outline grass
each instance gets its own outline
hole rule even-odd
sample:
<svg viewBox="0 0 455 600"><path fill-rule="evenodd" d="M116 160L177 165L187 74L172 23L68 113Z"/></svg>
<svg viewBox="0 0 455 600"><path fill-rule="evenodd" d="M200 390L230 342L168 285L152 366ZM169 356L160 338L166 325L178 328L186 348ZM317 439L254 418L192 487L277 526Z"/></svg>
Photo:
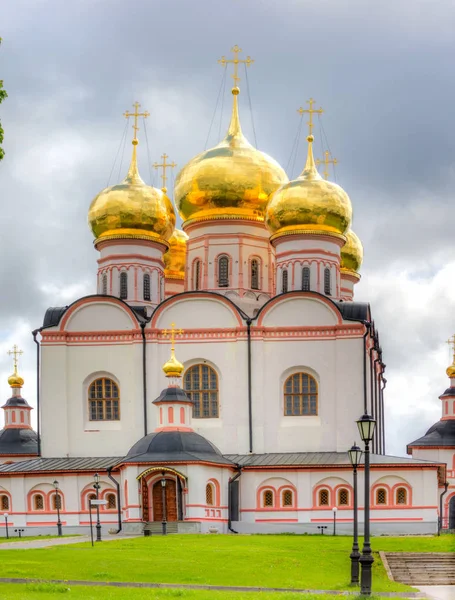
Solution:
<svg viewBox="0 0 455 600"><path fill-rule="evenodd" d="M17 542L21 542L37 540L42 540L53 539L59 537L56 535L52 535L30 536L23 536L20 538L16 535L13 537L8 537L10 538L2 537L0 539L0 544L4 543ZM60 537L78 537L78 533L73 535L65 535Z"/></svg>
<svg viewBox="0 0 455 600"><path fill-rule="evenodd" d="M234 536L212 535L173 535L126 539L97 544L93 549L89 543L34 549L5 550L1 552L2 577L27 578L45 580L126 581L143 582L250 586L331 590L349 590L351 538L326 536L268 535ZM379 592L412 590L409 586L390 581L377 554L379 550L431 552L455 550L454 536L438 537L373 538L372 543L376 558L373 568L373 591ZM164 590L148 590L143 598L159 598ZM202 592L178 591L190 598L205 598ZM117 591L102 587L103 599ZM77 598L78 591L75 586L71 591L71 597ZM219 600L231 597L225 593ZM255 596L242 594L252 600ZM168 590L168 596L176 590ZM261 598L265 600L266 596L261 592Z"/></svg>

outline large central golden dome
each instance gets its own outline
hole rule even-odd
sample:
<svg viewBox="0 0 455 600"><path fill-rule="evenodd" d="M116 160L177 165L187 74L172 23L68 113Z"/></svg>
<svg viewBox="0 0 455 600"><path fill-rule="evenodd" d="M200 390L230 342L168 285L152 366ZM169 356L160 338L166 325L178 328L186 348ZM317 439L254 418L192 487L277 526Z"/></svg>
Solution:
<svg viewBox="0 0 455 600"><path fill-rule="evenodd" d="M237 97L240 89L233 87L233 108L231 120L227 135L217 146L196 156L181 170L176 179L174 198L179 213L184 221L220 219L233 218L237 219L262 220L269 195L279 188L279 186L288 181L286 174L279 164L268 155L255 149L243 135L240 124Z"/></svg>

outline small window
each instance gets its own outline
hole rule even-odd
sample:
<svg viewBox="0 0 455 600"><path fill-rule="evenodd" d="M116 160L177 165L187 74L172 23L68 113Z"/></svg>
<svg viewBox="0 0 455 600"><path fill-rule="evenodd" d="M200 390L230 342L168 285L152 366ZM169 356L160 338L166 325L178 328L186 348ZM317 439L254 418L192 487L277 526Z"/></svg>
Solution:
<svg viewBox="0 0 455 600"><path fill-rule="evenodd" d="M105 499L106 499L107 502L106 507L107 510L112 510L117 508L116 497L114 494L110 493L111 494L107 494Z"/></svg>
<svg viewBox="0 0 455 600"><path fill-rule="evenodd" d="M302 291L310 291L310 268L308 267L303 267L302 272Z"/></svg>
<svg viewBox="0 0 455 600"><path fill-rule="evenodd" d="M326 489L321 489L319 492L319 506L328 506L329 504L329 491Z"/></svg>
<svg viewBox="0 0 455 600"><path fill-rule="evenodd" d="M103 295L107 295L107 274L103 274L102 279L102 293Z"/></svg>
<svg viewBox="0 0 455 600"><path fill-rule="evenodd" d="M386 505L387 503L387 493L386 489L382 488L380 488L376 490L376 504L379 505Z"/></svg>
<svg viewBox="0 0 455 600"><path fill-rule="evenodd" d="M349 493L347 489L343 488L338 491L338 505L341 506L345 506L349 505Z"/></svg>
<svg viewBox="0 0 455 600"><path fill-rule="evenodd" d="M200 279L201 263L200 259L196 259L193 263L193 290L197 291L200 290Z"/></svg>
<svg viewBox="0 0 455 600"><path fill-rule="evenodd" d="M251 261L251 289L255 290L259 290L260 289L259 284L259 262L256 258Z"/></svg>
<svg viewBox="0 0 455 600"><path fill-rule="evenodd" d="M282 506L286 507L293 506L293 491L288 489L282 492Z"/></svg>
<svg viewBox="0 0 455 600"><path fill-rule="evenodd" d="M286 293L288 290L288 273L287 269L283 269L282 272L282 293Z"/></svg>
<svg viewBox="0 0 455 600"><path fill-rule="evenodd" d="M407 492L406 488L401 487L397 489L396 494L396 504L406 505L408 501L407 498Z"/></svg>
<svg viewBox="0 0 455 600"><path fill-rule="evenodd" d="M206 485L206 504L213 507L214 503L213 486L210 483Z"/></svg>
<svg viewBox="0 0 455 600"><path fill-rule="evenodd" d="M229 287L229 258L226 256L221 256L218 260L218 287Z"/></svg>
<svg viewBox="0 0 455 600"><path fill-rule="evenodd" d="M0 504L1 510L6 511L8 511L10 507L9 504L9 497L6 495L1 495L0 498Z"/></svg>
<svg viewBox="0 0 455 600"><path fill-rule="evenodd" d="M88 399L89 405L89 420L94 421L107 421L120 420L119 407L119 389L117 385L113 380L106 378L99 378L93 382L89 387Z"/></svg>
<svg viewBox="0 0 455 600"><path fill-rule="evenodd" d="M57 494L54 494L52 497L52 510L57 510L57 506L60 511L62 508L62 502L61 493Z"/></svg>
<svg viewBox="0 0 455 600"><path fill-rule="evenodd" d="M316 380L310 375L306 373L297 373L287 378L284 385L284 416L310 416L318 414L318 390Z"/></svg>
<svg viewBox="0 0 455 600"><path fill-rule="evenodd" d="M33 504L34 510L44 510L44 498L42 494L35 494L33 498Z"/></svg>
<svg viewBox="0 0 455 600"><path fill-rule="evenodd" d="M151 289L150 278L150 274L146 273L143 277L143 297L144 301L150 301L151 299Z"/></svg>
<svg viewBox="0 0 455 600"><path fill-rule="evenodd" d="M219 414L218 379L216 372L209 365L203 364L199 364L191 367L187 370L184 376L184 389L193 403L193 418L217 418Z"/></svg>
<svg viewBox="0 0 455 600"><path fill-rule="evenodd" d="M273 507L274 505L274 496L273 491L269 490L265 490L263 494L263 507Z"/></svg>
<svg viewBox="0 0 455 600"><path fill-rule="evenodd" d="M330 269L325 267L324 272L324 293L327 295L331 295L331 276Z"/></svg>
<svg viewBox="0 0 455 600"><path fill-rule="evenodd" d="M128 297L128 278L127 274L124 270L120 275L120 299L126 300Z"/></svg>

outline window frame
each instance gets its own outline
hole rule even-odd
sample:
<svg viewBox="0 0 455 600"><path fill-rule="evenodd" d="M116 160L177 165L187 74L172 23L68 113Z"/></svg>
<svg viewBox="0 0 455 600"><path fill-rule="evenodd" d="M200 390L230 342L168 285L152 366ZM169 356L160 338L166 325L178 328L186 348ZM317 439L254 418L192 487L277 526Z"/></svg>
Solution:
<svg viewBox="0 0 455 600"><path fill-rule="evenodd" d="M220 418L220 390L218 373L212 366L206 363L197 363L188 367L183 376L183 389L193 402L192 417L198 419ZM198 375L199 387L193 389L187 388L187 378L190 374L192 387L194 380L194 373L197 367ZM208 415L204 415L204 394L208 394ZM203 388L204 374L204 368L208 369L207 379L209 387ZM216 388L210 387L212 379L212 372L215 376ZM213 410L213 401L216 402L216 411ZM215 393L215 401L210 396ZM199 396L196 399L194 396L195 394Z"/></svg>
<svg viewBox="0 0 455 600"><path fill-rule="evenodd" d="M88 384L87 393L88 422L117 422L121 420L120 387L116 381L110 377L102 376L93 380ZM91 397L91 391L93 386L95 386L95 395L97 391L96 385L101 380L102 390L102 398ZM115 405L111 404L111 418L107 418L106 415L108 409L107 404L108 402L117 403L117 418L113 418L115 411ZM105 393L106 381L109 381L111 386L111 396L106 397ZM92 408L98 416L99 402L101 402L102 418L93 418ZM114 396L114 389L117 389L117 396ZM91 403L95 403L93 408Z"/></svg>
<svg viewBox="0 0 455 600"><path fill-rule="evenodd" d="M281 506L283 508L291 508L295 507L295 490L290 487L284 487L286 488L280 490L280 494ZM288 492L291 496L291 500L290 504L286 504L285 502L285 498L284 497Z"/></svg>
<svg viewBox="0 0 455 600"><path fill-rule="evenodd" d="M192 273L193 283L192 287L193 291L199 291L201 288L201 260L200 258L196 258L193 262L192 269Z"/></svg>
<svg viewBox="0 0 455 600"><path fill-rule="evenodd" d="M102 276L102 295L107 295L108 291L107 293L108 286L107 273L103 273Z"/></svg>
<svg viewBox="0 0 455 600"><path fill-rule="evenodd" d="M150 273L146 272L143 276L143 300L146 301L151 301L151 278Z"/></svg>
<svg viewBox="0 0 455 600"><path fill-rule="evenodd" d="M396 507L397 506L408 506L409 504L409 500L410 496L409 489L405 486L400 484L396 487L394 497ZM401 490L404 492L404 502L399 502L398 495Z"/></svg>
<svg viewBox="0 0 455 600"><path fill-rule="evenodd" d="M250 263L250 287L252 290L259 291L261 290L261 264L259 258L253 257Z"/></svg>
<svg viewBox="0 0 455 600"><path fill-rule="evenodd" d="M285 379L282 389L283 397L283 415L286 417L307 417L318 416L319 412L319 384L315 376L310 373L303 371L299 371L291 374ZM299 386L299 392L297 393L293 391L289 392L285 389L289 381L297 377L298 375L300 381ZM299 397L299 405L300 409L298 413L294 413L295 403L295 397ZM304 385L303 376L308 377L308 392L304 392ZM312 396L316 396L315 403L315 412L311 411ZM291 412L287 412L287 404L288 400L287 396L291 398ZM311 385L314 382L316 389L315 393L311 391ZM308 404L308 412L305 412L305 400ZM292 380L291 385L294 391L294 383Z"/></svg>
<svg viewBox="0 0 455 600"><path fill-rule="evenodd" d="M219 288L230 288L230 258L227 254L223 254L218 257L217 262L217 283ZM225 273L222 273L222 269L226 271Z"/></svg>
<svg viewBox="0 0 455 600"><path fill-rule="evenodd" d="M287 267L282 269L281 293L287 293L289 288L288 281L288 271Z"/></svg>
<svg viewBox="0 0 455 600"><path fill-rule="evenodd" d="M32 510L35 512L39 512L44 511L46 510L45 497L43 493L41 492L35 492L37 493L33 493L31 500ZM37 499L41 497L42 503L42 508L38 508L37 505Z"/></svg>
<svg viewBox="0 0 455 600"><path fill-rule="evenodd" d="M274 508L275 506L275 490L271 488L266 488L261 490L261 508L268 509ZM266 495L267 495L270 494L271 496L271 504L267 504L266 499Z"/></svg>
<svg viewBox="0 0 455 600"><path fill-rule="evenodd" d="M103 499L107 500L107 504L103 508L107 511L117 510L117 495L112 491L107 491ZM109 497L115 498L114 499L114 506L112 507L109 506Z"/></svg>
<svg viewBox="0 0 455 600"><path fill-rule="evenodd" d="M322 487L317 490L317 506L320 507L330 507L331 495L331 490L327 487ZM321 494L323 493L327 494L327 502L322 504L321 499Z"/></svg>
<svg viewBox="0 0 455 600"><path fill-rule="evenodd" d="M350 505L350 491L347 487L343 486L337 490L337 506L342 507L349 507ZM346 494L346 502L341 503L341 493L342 493L345 492Z"/></svg>
<svg viewBox="0 0 455 600"><path fill-rule="evenodd" d="M329 267L325 267L324 270L324 294L328 296L332 296L332 286L331 275L331 271Z"/></svg>
<svg viewBox="0 0 455 600"><path fill-rule="evenodd" d="M9 511L10 509L11 504L9 495L3 492L1 493L0 494L0 510L5 511ZM6 500L6 506L4 506L4 500Z"/></svg>
<svg viewBox="0 0 455 600"><path fill-rule="evenodd" d="M119 298L122 300L127 300L128 298L128 274L126 270L124 270L120 272L119 277Z"/></svg>
<svg viewBox="0 0 455 600"><path fill-rule="evenodd" d="M215 506L215 500L216 494L215 487L212 482L208 482L206 485L205 491L206 499L206 505L211 507ZM210 489L211 501L209 501L209 500L209 491Z"/></svg>
<svg viewBox="0 0 455 600"><path fill-rule="evenodd" d="M302 267L302 291L311 291L311 271L310 266L306 265Z"/></svg>
<svg viewBox="0 0 455 600"><path fill-rule="evenodd" d="M374 504L377 506L388 506L389 498L389 490L383 485L378 485L374 490ZM383 491L384 492L385 500L384 502L379 502L378 500L378 496L381 491Z"/></svg>

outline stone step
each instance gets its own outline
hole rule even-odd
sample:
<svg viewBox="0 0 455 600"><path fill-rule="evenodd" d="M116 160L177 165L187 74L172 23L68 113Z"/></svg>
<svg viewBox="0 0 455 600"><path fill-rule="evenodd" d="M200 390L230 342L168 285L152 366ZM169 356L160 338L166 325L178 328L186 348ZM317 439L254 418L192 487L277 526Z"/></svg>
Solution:
<svg viewBox="0 0 455 600"><path fill-rule="evenodd" d="M451 553L381 553L387 562L393 580L412 585L455 585L455 555Z"/></svg>

